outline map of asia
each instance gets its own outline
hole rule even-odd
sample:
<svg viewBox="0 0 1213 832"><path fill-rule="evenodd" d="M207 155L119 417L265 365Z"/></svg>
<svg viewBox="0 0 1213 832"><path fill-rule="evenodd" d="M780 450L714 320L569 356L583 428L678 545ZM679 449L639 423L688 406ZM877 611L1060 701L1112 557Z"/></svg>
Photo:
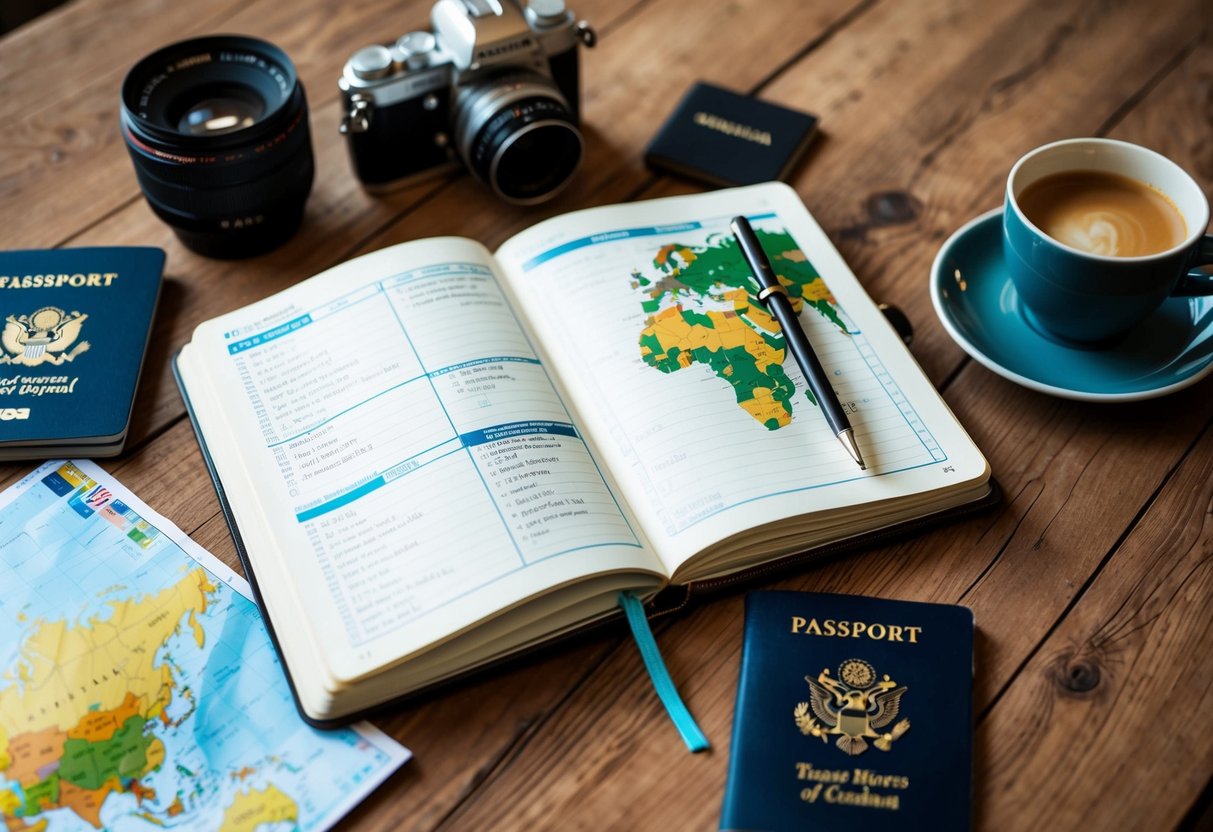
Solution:
<svg viewBox="0 0 1213 832"><path fill-rule="evenodd" d="M0 496L0 818L6 832L60 832L101 829L313 830L328 827L408 758L407 751L370 726L327 732L313 730L300 720L266 629L242 579L90 463L49 463Z"/></svg>

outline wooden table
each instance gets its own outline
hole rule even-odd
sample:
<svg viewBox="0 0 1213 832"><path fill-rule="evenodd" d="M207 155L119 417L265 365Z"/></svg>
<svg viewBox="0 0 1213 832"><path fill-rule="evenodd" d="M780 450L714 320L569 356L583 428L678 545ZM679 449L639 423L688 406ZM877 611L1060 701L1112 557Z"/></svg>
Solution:
<svg viewBox="0 0 1213 832"><path fill-rule="evenodd" d="M575 10L597 26L599 48L583 55L589 164L557 202L532 211L506 207L465 177L434 181L379 200L365 194L353 176L339 134L338 72L352 49L426 25L430 0L193 0L77 0L0 40L0 246L11 248L125 244L161 246L168 252L168 276L126 454L103 464L146 500L233 566L234 551L170 373L170 357L200 321L259 299L361 252L416 238L456 232L492 245L543 216L581 207L695 190L644 169L641 150L684 90L697 79L715 82L821 115L823 136L792 182L874 298L901 305L915 325L914 354L988 457L1007 495L997 510L903 542L811 569L770 586L967 604L978 619L975 767L976 824L983 829L1158 829L1213 824L1213 744L1207 734L1213 666L1213 379L1160 401L1104 406L1058 400L1017 387L971 361L949 340L930 307L928 267L942 240L969 217L998 204L1007 169L1027 149L1064 136L1109 135L1157 148L1213 187L1213 1L1119 3L1011 0L972 5L954 0L577 0ZM395 713L378 724L412 748L417 757L355 812L346 825L360 829L713 829L717 823L725 777L740 645L742 598L737 595L660 625L657 634L672 673L715 747L709 754L687 755L651 690L634 645L616 635L591 639ZM168 41L215 31L246 32L275 41L294 58L309 93L318 174L303 233L269 256L231 264L193 256L151 213L140 195L118 131L118 88L134 60ZM0 486L30 470L29 464L0 466Z"/></svg>

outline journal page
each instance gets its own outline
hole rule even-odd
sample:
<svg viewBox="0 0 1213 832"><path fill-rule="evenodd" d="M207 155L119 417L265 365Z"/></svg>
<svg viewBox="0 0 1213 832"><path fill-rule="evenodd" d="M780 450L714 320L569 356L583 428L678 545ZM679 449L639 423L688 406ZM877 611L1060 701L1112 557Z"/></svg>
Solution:
<svg viewBox="0 0 1213 832"><path fill-rule="evenodd" d="M496 255L536 334L633 509L671 573L691 555L730 536L781 519L890 499L986 476L986 463L794 192L780 183L587 210L548 220L508 240ZM793 299L801 321L853 425L868 469L860 470L830 430L795 362L785 357L782 331L755 296L756 284L727 226L731 217L746 214Z"/></svg>
<svg viewBox="0 0 1213 832"><path fill-rule="evenodd" d="M444 239L405 244L359 258L267 300L201 325L181 359L183 376L207 441L276 624L310 628L339 680L348 680L425 647L538 593L598 572L660 569L611 490L499 286L490 254L472 240ZM275 611L290 590L293 607Z"/></svg>

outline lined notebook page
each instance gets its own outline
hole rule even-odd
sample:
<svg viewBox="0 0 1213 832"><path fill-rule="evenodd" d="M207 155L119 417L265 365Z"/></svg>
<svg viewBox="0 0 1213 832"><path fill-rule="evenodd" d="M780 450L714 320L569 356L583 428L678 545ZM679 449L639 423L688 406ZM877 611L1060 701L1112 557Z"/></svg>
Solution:
<svg viewBox="0 0 1213 832"><path fill-rule="evenodd" d="M515 291L629 501L671 571L688 556L724 537L779 518L885 498L961 481L984 470L984 462L794 193L783 186L767 186L591 210L551 220L514 238L497 253ZM782 332L755 300L753 279L728 230L728 220L740 212L748 215L776 269L803 303L799 316L851 419L869 469L862 472L840 446L809 393L802 373L783 347Z"/></svg>

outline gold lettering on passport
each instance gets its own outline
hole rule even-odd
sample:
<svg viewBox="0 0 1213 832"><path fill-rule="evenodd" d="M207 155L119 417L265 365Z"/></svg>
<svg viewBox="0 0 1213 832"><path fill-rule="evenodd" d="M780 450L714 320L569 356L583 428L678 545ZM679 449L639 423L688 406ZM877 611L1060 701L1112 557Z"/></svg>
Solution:
<svg viewBox="0 0 1213 832"><path fill-rule="evenodd" d="M766 146L770 146L772 142L772 137L770 132L732 121L716 115L700 111L695 113L693 119L696 124L711 130Z"/></svg>
<svg viewBox="0 0 1213 832"><path fill-rule="evenodd" d="M872 745L882 751L889 752L893 743L910 729L910 721L904 718L884 734L879 732L899 715L901 698L909 689L905 686L898 686L886 673L879 682L874 667L862 659L852 658L844 661L838 668L838 680L831 677L829 669L823 669L816 679L804 677L810 688L810 701L797 703L793 712L795 723L803 735L820 738L824 744L832 736L836 736L835 745L849 756L859 756Z"/></svg>
<svg viewBox="0 0 1213 832"><path fill-rule="evenodd" d="M904 790L909 788L910 780L906 775L882 774L870 769L856 768L852 770L818 769L808 762L796 762L796 780L812 782L811 786L801 787L800 799L811 804L820 800L826 803L884 809L895 811L900 809L899 795L878 792L874 789L889 789Z"/></svg>
<svg viewBox="0 0 1213 832"><path fill-rule="evenodd" d="M0 275L0 289L39 288L60 288L64 287L79 288L85 287L100 288L108 288L119 277L118 273L65 273L61 274Z"/></svg>
<svg viewBox="0 0 1213 832"><path fill-rule="evenodd" d="M883 640L900 642L917 643L923 628L919 626L892 625L842 620L808 618L792 616L790 633L828 637L843 637L858 638L862 636L878 641Z"/></svg>

